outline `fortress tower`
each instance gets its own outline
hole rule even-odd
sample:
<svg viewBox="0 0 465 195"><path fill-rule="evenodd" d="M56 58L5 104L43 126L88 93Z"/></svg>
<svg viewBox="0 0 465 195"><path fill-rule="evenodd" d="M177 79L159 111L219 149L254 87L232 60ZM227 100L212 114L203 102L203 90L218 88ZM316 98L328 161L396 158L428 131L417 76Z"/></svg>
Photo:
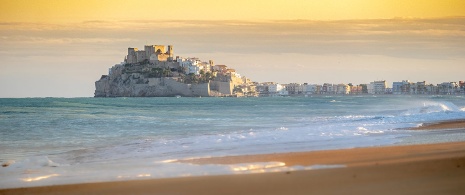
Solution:
<svg viewBox="0 0 465 195"><path fill-rule="evenodd" d="M174 53L173 50L173 45L168 45L168 49L167 53L169 56L169 57L173 58Z"/></svg>
<svg viewBox="0 0 465 195"><path fill-rule="evenodd" d="M137 54L135 54L139 51L138 50L137 48L128 48L128 54L126 58L126 63L136 63L137 61Z"/></svg>
<svg viewBox="0 0 465 195"><path fill-rule="evenodd" d="M166 49L165 45L144 45L144 50L140 50L140 51L136 48L128 48L128 54L125 59L126 64L127 63L137 63L145 61L143 60L148 60L152 63L156 62L157 61L173 61L174 52L173 51L173 47L172 45L168 45L168 51L166 51Z"/></svg>
<svg viewBox="0 0 465 195"><path fill-rule="evenodd" d="M168 45L168 51L166 53L168 56L168 61L173 61L174 58L173 45Z"/></svg>

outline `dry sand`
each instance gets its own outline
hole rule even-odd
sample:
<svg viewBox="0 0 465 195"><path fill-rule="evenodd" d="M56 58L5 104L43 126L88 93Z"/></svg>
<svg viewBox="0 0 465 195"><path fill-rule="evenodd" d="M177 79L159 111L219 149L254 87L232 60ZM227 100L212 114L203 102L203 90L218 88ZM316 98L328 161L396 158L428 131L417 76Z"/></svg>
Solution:
<svg viewBox="0 0 465 195"><path fill-rule="evenodd" d="M128 181L36 187L0 190L0 194L313 194L465 194L465 142L418 145L363 148L310 152L239 156L185 160L184 163L207 164L229 164L280 161L289 166L299 165L306 166L319 164L330 165L346 165L346 168L338 168L285 172L193 177ZM435 129L450 129L451 122L447 122L442 126L435 124ZM453 129L464 129L465 122L455 121L460 124Z"/></svg>

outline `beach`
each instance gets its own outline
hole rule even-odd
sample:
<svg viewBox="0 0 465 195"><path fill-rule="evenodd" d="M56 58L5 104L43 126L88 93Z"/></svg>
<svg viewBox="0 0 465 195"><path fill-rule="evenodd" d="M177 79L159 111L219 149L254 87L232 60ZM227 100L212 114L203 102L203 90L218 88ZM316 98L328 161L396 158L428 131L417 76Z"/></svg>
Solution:
<svg viewBox="0 0 465 195"><path fill-rule="evenodd" d="M368 194L460 194L465 191L465 142L444 143L398 146L373 147L336 150L268 154L218 157L181 160L178 162L198 164L232 164L274 162L283 163L287 166L310 166L321 165L313 170L301 170L278 172L187 177L160 179L139 180L48 186L0 190L0 194L306 194L310 193L323 194L359 193ZM433 130L450 129L450 125L454 125L454 129L465 129L463 121L447 121L429 126L424 124L423 129Z"/></svg>

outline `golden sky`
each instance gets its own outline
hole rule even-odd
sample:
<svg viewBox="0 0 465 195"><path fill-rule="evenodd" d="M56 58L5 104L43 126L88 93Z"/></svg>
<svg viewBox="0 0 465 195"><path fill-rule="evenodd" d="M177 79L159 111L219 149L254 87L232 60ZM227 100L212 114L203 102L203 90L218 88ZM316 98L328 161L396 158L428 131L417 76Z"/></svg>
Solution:
<svg viewBox="0 0 465 195"><path fill-rule="evenodd" d="M43 22L54 23L77 22L88 20L139 20L143 19L154 20L165 20L169 19L182 20L289 20L298 19L321 20L367 19L380 19L400 17L429 18L434 17L465 16L465 0L459 0L236 0L232 1L218 0L170 0L164 1L142 0L136 1L118 0L0 0L2 10L0 14L0 22Z"/></svg>
<svg viewBox="0 0 465 195"><path fill-rule="evenodd" d="M274 81L280 83L347 83L362 84L377 80L385 80L389 83L406 79L436 84L442 82L463 80L463 65L465 61L465 0L234 0L230 1L216 0L138 0L0 0L0 97L86 97L93 96L95 81L108 72L108 68L124 59L128 47L142 47L146 44L174 45L174 54L184 57L198 57L205 61L212 59L217 64L226 64L254 81Z"/></svg>

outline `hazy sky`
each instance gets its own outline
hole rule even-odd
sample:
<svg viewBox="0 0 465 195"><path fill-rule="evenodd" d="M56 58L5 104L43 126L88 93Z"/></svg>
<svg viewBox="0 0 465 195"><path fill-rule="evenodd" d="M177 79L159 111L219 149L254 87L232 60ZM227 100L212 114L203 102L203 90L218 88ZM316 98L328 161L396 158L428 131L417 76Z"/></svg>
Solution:
<svg viewBox="0 0 465 195"><path fill-rule="evenodd" d="M299 1L293 0L280 1L276 0L237 0L233 1L207 0L136 1L110 0L89 1L81 0L56 1L48 0L18 0L14 1L0 0L2 7L0 14L0 97L84 97L93 96L95 81L113 65L122 61L127 52L127 47L143 48L144 44L173 44L175 54L184 57L199 57L207 62L210 58L217 64L226 64L255 81L275 81L281 83L297 82L302 83L368 83L374 80L386 80L390 83L401 80L426 81L432 83L465 80L465 1L461 0L306 0Z"/></svg>

